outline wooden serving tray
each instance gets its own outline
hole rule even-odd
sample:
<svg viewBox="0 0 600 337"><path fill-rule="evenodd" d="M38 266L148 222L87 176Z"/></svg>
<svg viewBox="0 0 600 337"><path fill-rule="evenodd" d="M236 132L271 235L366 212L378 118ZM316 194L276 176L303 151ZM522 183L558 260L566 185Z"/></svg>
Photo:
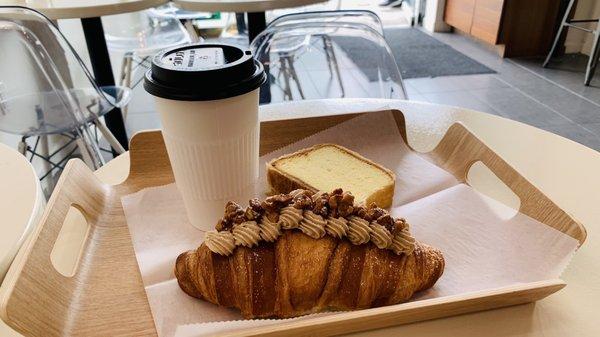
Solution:
<svg viewBox="0 0 600 337"><path fill-rule="evenodd" d="M122 185L112 186L104 184L80 161L70 161L54 191L40 225L17 256L3 284L5 290L1 297L0 314L3 320L16 330L26 335L39 336L54 336L67 335L94 336L157 335L156 330L142 281L121 203L121 197L148 187L175 182L160 130L137 133L131 141L130 150L131 167L129 177ZM560 278L538 282L526 283L492 290L344 313L327 317L320 317L247 330L232 334L255 335L294 335L317 334L322 336L373 329L537 301L563 288L565 284ZM521 212L576 239L582 244L587 236L584 227L562 210L461 124L457 123L451 126L437 147L425 156L452 174L461 182L466 182L467 172L473 163L481 161L521 199ZM363 113L265 122L261 124L260 154L265 154L362 114ZM82 212L89 226L73 276L67 277L57 271L51 261L51 253L71 205ZM393 110L396 124L405 142L406 136L404 117L400 111Z"/></svg>

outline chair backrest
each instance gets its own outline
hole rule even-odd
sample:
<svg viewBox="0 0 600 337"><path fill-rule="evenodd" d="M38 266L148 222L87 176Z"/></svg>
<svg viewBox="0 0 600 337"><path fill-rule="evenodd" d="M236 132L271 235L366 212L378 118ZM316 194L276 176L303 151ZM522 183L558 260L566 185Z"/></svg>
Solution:
<svg viewBox="0 0 600 337"><path fill-rule="evenodd" d="M178 20L198 20L196 19L204 20L209 19L213 17L213 13L209 12L190 11L178 8L174 3L170 2L166 4L155 8L149 9L149 15L153 17L166 18L170 18Z"/></svg>
<svg viewBox="0 0 600 337"><path fill-rule="evenodd" d="M368 10L337 10L333 11L316 11L296 13L283 15L275 19L269 23L268 27L274 27L288 25L292 25L300 23L309 23L313 22L324 23L330 23L334 22L340 25L364 25L374 30L383 35L383 26L381 21L377 14Z"/></svg>
<svg viewBox="0 0 600 337"><path fill-rule="evenodd" d="M157 11L151 10L145 10L141 11L102 17L106 40L109 50L120 52L134 52L138 55L143 56L149 56L163 49L192 42L190 35L180 21L173 16L165 15L155 15Z"/></svg>
<svg viewBox="0 0 600 337"><path fill-rule="evenodd" d="M34 10L22 7L11 7L1 6L0 11L0 68L0 131L27 136L68 131L89 119L112 109L121 102L100 89L78 55L58 29L49 19Z"/></svg>
<svg viewBox="0 0 600 337"><path fill-rule="evenodd" d="M351 24L347 22L329 21L322 22L313 20L270 26L255 38L251 45L252 51L270 73L270 102L274 102L301 99L336 98L342 97L407 99L402 79L390 47L379 32L363 24ZM280 53L281 45L285 45L292 41L300 41L308 35L311 39L306 48L288 48L284 54Z"/></svg>
<svg viewBox="0 0 600 337"><path fill-rule="evenodd" d="M267 22L271 21L283 16L293 14L305 13L309 12L332 11L337 11L341 9L341 0L321 0L322 2L315 3L308 5L297 7L276 9L266 12Z"/></svg>

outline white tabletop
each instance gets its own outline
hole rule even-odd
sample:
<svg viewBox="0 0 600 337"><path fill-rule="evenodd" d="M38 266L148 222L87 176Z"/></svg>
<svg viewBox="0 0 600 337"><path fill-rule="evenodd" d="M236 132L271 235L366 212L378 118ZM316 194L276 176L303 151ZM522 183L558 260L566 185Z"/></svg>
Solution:
<svg viewBox="0 0 600 337"><path fill-rule="evenodd" d="M0 184L1 188L0 197L0 248L0 284L19 248L36 223L42 212L45 202L38 178L31 164L22 154L0 142Z"/></svg>
<svg viewBox="0 0 600 337"><path fill-rule="evenodd" d="M32 166L22 154L3 144L0 144L0 220L0 285L18 250L38 222L43 212L45 201L37 176ZM0 337L20 336L1 321L0 321Z"/></svg>
<svg viewBox="0 0 600 337"><path fill-rule="evenodd" d="M10 0L2 2L2 5L18 5L36 9L53 20L57 19L84 18L97 17L137 11L162 5L170 1L168 0Z"/></svg>
<svg viewBox="0 0 600 337"><path fill-rule="evenodd" d="M579 250L562 276L567 284L566 288L536 303L394 327L360 333L369 336L533 336L559 337L568 336L596 337L600 335L597 319L600 303L600 153L564 138L524 124L488 114L460 108L425 103L389 100L349 99L307 101L260 106L261 120L271 120L336 114L342 112L378 110L384 108L399 108L405 113L409 143L418 150L425 151L431 150L439 141L449 126L456 121L462 122L517 170L566 211L584 224L588 231L587 241ZM126 179L129 165L129 157L126 153L97 171L97 175L106 182L117 183Z"/></svg>
<svg viewBox="0 0 600 337"><path fill-rule="evenodd" d="M237 12L263 12L269 10L304 6L328 1L326 0L174 0L173 2L179 7L186 10L199 11L214 11Z"/></svg>

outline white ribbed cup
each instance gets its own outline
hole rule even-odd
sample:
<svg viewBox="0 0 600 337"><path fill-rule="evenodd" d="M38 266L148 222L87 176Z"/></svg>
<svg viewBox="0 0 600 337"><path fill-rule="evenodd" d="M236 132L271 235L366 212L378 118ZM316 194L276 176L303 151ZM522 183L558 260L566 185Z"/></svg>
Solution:
<svg viewBox="0 0 600 337"><path fill-rule="evenodd" d="M259 88L248 93L224 99L207 101L185 101L173 100L156 97L156 107L160 114L163 127L163 135L178 189L182 194L188 217L193 226L202 230L211 230L219 218L223 217L224 207L227 201L232 200L245 204L253 195L253 183L258 178L259 133L258 106Z"/></svg>

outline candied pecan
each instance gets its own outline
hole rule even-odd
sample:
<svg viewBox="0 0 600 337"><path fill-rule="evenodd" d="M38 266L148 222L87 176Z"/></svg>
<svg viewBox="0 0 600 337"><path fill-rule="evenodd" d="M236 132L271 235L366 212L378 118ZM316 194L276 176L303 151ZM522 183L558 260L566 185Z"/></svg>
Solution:
<svg viewBox="0 0 600 337"><path fill-rule="evenodd" d="M289 194L279 194L277 195L271 196L267 198L261 203L261 207L267 212L279 212L280 209L288 205L292 198Z"/></svg>
<svg viewBox="0 0 600 337"><path fill-rule="evenodd" d="M349 192L343 192L341 201L339 202L338 203L338 212L339 216L345 217L350 215L353 213L354 209L354 196Z"/></svg>
<svg viewBox="0 0 600 337"><path fill-rule="evenodd" d="M391 234L395 234L397 232L409 227L409 225L404 218L399 218L394 220L394 229Z"/></svg>
<svg viewBox="0 0 600 337"><path fill-rule="evenodd" d="M245 213L244 209L238 204L232 201L229 201L226 205L225 209L225 213L223 218L226 222L234 224L239 224L247 220L244 218Z"/></svg>
<svg viewBox="0 0 600 337"><path fill-rule="evenodd" d="M232 223L228 222L227 221L223 219L219 219L215 227L216 230L220 232L221 231L227 231L232 229Z"/></svg>
<svg viewBox="0 0 600 337"><path fill-rule="evenodd" d="M261 203L259 199L258 198L254 198L254 199L249 200L249 205L246 209L245 212L245 216L247 220L256 220L264 213L264 209L261 207Z"/></svg>
<svg viewBox="0 0 600 337"><path fill-rule="evenodd" d="M353 214L361 218L365 218L367 213L367 208L362 205L358 205L354 207L354 212Z"/></svg>
<svg viewBox="0 0 600 337"><path fill-rule="evenodd" d="M339 201L340 203L343 197L342 194L343 193L341 188L338 188L331 192L328 202L331 209L332 208L333 209L338 207Z"/></svg>
<svg viewBox="0 0 600 337"><path fill-rule="evenodd" d="M328 206L329 194L325 192L317 192L312 196L312 200L314 204L312 209L313 213L326 217L328 214Z"/></svg>
<svg viewBox="0 0 600 337"><path fill-rule="evenodd" d="M233 201L230 201L226 204L223 218L218 221L215 227L217 231L221 231L228 230L232 229L233 225L241 223L245 221L244 213L245 213L242 207Z"/></svg>
<svg viewBox="0 0 600 337"><path fill-rule="evenodd" d="M292 199L296 199L297 197L304 196L308 196L310 197L312 193L310 191L302 189L294 189L296 190L292 190L289 194L292 198Z"/></svg>
<svg viewBox="0 0 600 337"><path fill-rule="evenodd" d="M261 206L261 202L258 198L254 198L249 200L249 207L256 212L260 213L264 210L263 209Z"/></svg>
<svg viewBox="0 0 600 337"><path fill-rule="evenodd" d="M376 222L381 225L385 227L388 231L393 232L394 228L394 220L389 214L385 214L377 219Z"/></svg>
<svg viewBox="0 0 600 337"><path fill-rule="evenodd" d="M240 224L245 221L246 221L245 213L246 213L242 207L243 206L237 205L239 204L233 203L237 206L235 210L235 213L231 213L231 220L235 226L236 225Z"/></svg>
<svg viewBox="0 0 600 337"><path fill-rule="evenodd" d="M313 207L313 203L311 199L311 192L307 190L299 189L295 189L297 190L294 190L289 193L292 198L291 205L296 208L299 209L309 209Z"/></svg>
<svg viewBox="0 0 600 337"><path fill-rule="evenodd" d="M343 189L341 188L337 188L333 190L330 195L342 195L343 193Z"/></svg>
<svg viewBox="0 0 600 337"><path fill-rule="evenodd" d="M267 218L271 221L276 222L279 220L279 213L280 209L288 205L292 198L289 194L279 194L277 195L271 196L267 198L262 202L260 206L264 209L265 213L264 213Z"/></svg>
<svg viewBox="0 0 600 337"><path fill-rule="evenodd" d="M378 207L375 203L371 203L367 209L365 217L365 219L369 221L373 221L386 214L388 212L383 209Z"/></svg>
<svg viewBox="0 0 600 337"><path fill-rule="evenodd" d="M354 196L349 192L344 192L340 187L332 192L328 201L332 216L337 217L345 217L351 215L354 211Z"/></svg>

